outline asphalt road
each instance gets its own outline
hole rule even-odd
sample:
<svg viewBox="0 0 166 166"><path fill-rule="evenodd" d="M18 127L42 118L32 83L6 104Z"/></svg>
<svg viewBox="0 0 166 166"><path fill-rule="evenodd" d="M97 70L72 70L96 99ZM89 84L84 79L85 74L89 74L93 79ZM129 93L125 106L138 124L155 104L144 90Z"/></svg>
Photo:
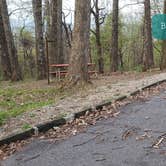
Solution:
<svg viewBox="0 0 166 166"><path fill-rule="evenodd" d="M34 142L27 146L20 152L13 155L8 159L1 164L7 166L166 166L166 139L161 143L159 149L152 148L153 143L157 141L157 138L166 132L166 92L162 92L162 94L158 96L152 97L146 102L136 102L128 105L124 107L120 110L121 114L116 118L109 119L100 121L94 126L89 127L86 133L81 133L66 140L58 142L53 144L48 141L35 140Z"/></svg>

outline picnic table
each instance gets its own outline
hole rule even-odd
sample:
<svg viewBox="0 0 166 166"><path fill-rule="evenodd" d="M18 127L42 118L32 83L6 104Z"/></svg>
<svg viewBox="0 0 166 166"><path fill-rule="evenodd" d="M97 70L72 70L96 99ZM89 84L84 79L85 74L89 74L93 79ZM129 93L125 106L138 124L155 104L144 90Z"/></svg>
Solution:
<svg viewBox="0 0 166 166"><path fill-rule="evenodd" d="M60 79L64 77L68 74L68 70L69 64L49 64L48 79L48 83L50 82L49 77L50 79L50 75L51 75L60 80ZM90 75L94 74L98 74L97 73L95 70L95 64L93 63L88 63L88 72Z"/></svg>

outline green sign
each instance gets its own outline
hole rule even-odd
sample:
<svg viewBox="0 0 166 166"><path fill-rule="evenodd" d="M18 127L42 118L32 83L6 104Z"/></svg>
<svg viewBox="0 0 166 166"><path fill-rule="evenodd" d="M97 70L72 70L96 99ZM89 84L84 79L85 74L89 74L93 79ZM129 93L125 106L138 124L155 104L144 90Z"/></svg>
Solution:
<svg viewBox="0 0 166 166"><path fill-rule="evenodd" d="M166 14L156 14L158 15L154 15L152 19L152 34L154 38L161 40L166 40Z"/></svg>

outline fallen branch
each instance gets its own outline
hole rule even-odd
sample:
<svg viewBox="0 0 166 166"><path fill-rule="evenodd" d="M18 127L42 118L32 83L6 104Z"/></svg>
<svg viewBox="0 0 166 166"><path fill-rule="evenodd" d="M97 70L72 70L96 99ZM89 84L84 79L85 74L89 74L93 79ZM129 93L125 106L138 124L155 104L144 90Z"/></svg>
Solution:
<svg viewBox="0 0 166 166"><path fill-rule="evenodd" d="M156 142L156 143L153 144L152 147L158 149L159 149L160 145L166 138L166 133L162 134L164 135L159 136Z"/></svg>
<svg viewBox="0 0 166 166"><path fill-rule="evenodd" d="M134 134L135 133L137 133L138 128L134 127L130 127L132 128L128 129L125 131L124 132L122 135L122 140L124 140L128 137Z"/></svg>
<svg viewBox="0 0 166 166"><path fill-rule="evenodd" d="M93 140L94 140L99 136L101 135L97 135L88 140L79 144L76 144L72 146L74 147L81 146L88 143Z"/></svg>
<svg viewBox="0 0 166 166"><path fill-rule="evenodd" d="M153 148L159 149L160 144L164 141L164 138L163 137L159 139L158 142L153 145Z"/></svg>
<svg viewBox="0 0 166 166"><path fill-rule="evenodd" d="M37 155L30 157L24 160L24 162L28 162L29 161L37 158L40 157L40 154L37 154Z"/></svg>
<svg viewBox="0 0 166 166"><path fill-rule="evenodd" d="M105 160L107 159L103 158L101 159L97 159L96 162L106 161Z"/></svg>

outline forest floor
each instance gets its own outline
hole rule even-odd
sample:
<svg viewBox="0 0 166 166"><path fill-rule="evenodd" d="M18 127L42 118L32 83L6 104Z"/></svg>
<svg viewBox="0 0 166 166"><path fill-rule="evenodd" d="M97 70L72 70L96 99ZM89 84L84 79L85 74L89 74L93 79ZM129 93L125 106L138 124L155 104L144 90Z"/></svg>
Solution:
<svg viewBox="0 0 166 166"><path fill-rule="evenodd" d="M121 95L125 95L133 90L138 89L143 86L150 82L152 82L162 78L166 78L166 73L162 73L158 71L153 72L141 73L132 72L111 74L111 76L107 75L103 76L99 76L96 78L92 79L92 84L82 88L77 87L72 89L64 90L60 89L61 86L58 81L48 86L47 81L29 81L16 83L4 82L0 82L0 139L8 135L16 133L30 128L37 124L52 120L58 117L62 117L67 115L71 113L77 112L90 106L93 106L100 103L105 100L113 100Z"/></svg>

